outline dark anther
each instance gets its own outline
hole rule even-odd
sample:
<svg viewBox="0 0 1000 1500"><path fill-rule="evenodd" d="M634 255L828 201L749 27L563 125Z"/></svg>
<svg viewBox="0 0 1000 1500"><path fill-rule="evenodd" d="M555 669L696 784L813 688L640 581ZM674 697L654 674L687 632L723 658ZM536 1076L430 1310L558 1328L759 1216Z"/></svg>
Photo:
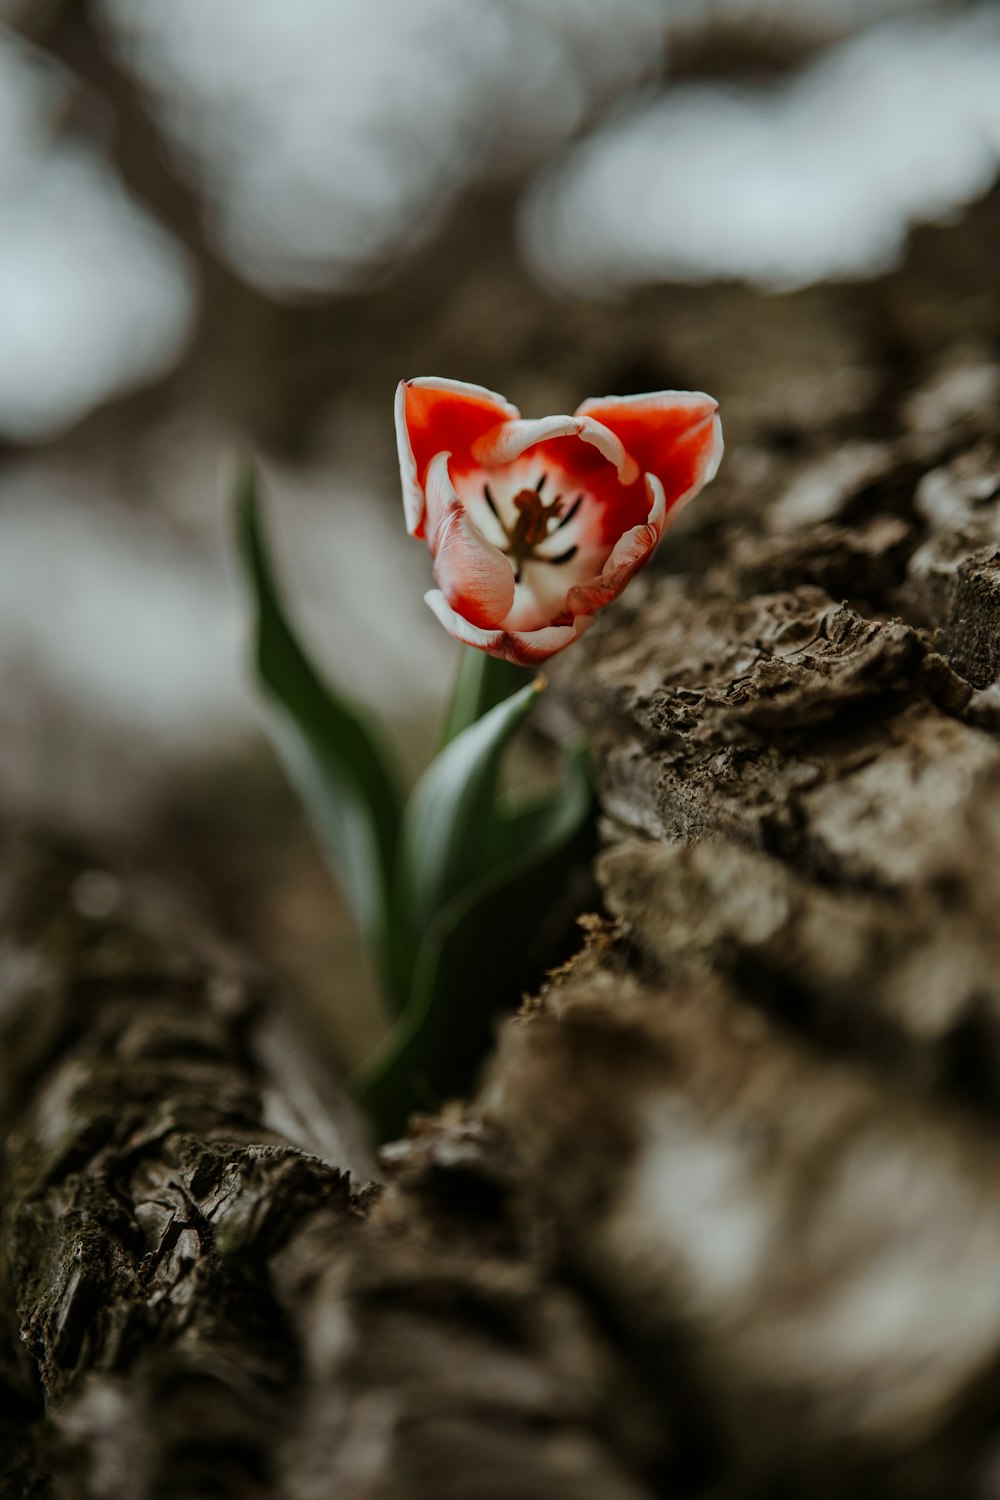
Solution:
<svg viewBox="0 0 1000 1500"><path fill-rule="evenodd" d="M561 517L552 529L553 533L563 527L575 517L582 503L584 497L582 493L578 495L569 508Z"/></svg>
<svg viewBox="0 0 1000 1500"><path fill-rule="evenodd" d="M558 566L569 562L578 552L578 546L574 545L555 557L547 558L535 550L576 515L585 497L579 494L564 516L562 494L557 494L551 502L545 502L540 495L548 476L543 472L533 489L520 490L513 498L512 503L517 519L510 527L500 513L488 484L483 485L483 496L503 531L506 545L499 550L511 561L515 582L520 584L525 564L536 561Z"/></svg>

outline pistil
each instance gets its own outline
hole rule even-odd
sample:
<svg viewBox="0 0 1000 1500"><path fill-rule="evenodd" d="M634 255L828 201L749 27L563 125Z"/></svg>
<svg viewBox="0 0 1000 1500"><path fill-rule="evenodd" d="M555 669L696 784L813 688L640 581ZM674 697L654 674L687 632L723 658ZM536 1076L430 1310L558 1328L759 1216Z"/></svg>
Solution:
<svg viewBox="0 0 1000 1500"><path fill-rule="evenodd" d="M558 495L550 502L544 501L541 494L547 476L543 473L534 488L523 489L514 496L512 503L518 517L511 529L503 519L487 484L483 488L484 497L503 532L507 545L502 551L512 562L516 582L520 582L523 568L529 562L544 562L557 567L568 562L577 554L578 548L575 544L557 556L543 557L536 550L549 537L573 519L582 504L583 495L578 495L568 510L564 512L562 496Z"/></svg>

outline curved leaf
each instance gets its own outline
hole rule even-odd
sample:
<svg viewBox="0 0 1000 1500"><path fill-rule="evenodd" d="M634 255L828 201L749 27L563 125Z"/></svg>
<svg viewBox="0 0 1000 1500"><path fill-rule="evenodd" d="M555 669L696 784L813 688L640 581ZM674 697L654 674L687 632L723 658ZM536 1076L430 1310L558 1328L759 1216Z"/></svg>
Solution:
<svg viewBox="0 0 1000 1500"><path fill-rule="evenodd" d="M495 859L494 830L499 777L504 751L530 712L545 680L540 678L500 703L458 735L438 755L417 783L403 816L398 853L397 908L408 927L414 950L431 922L448 901L489 870Z"/></svg>
<svg viewBox="0 0 1000 1500"><path fill-rule="evenodd" d="M240 554L256 606L255 663L258 679L272 710L269 725L275 745L305 805L329 866L348 894L359 925L378 956L390 992L400 1005L407 983L391 910L392 879L401 815L401 800L398 784L384 752L365 715L325 683L306 654L285 611L263 532L253 464L242 463L235 485L236 523Z"/></svg>
<svg viewBox="0 0 1000 1500"><path fill-rule="evenodd" d="M429 926L417 958L408 1006L386 1039L355 1077L355 1088L381 1140L404 1129L409 1112L418 1107L436 1107L444 1098L467 1089L491 1042L496 1014L511 1008L524 984L541 978L542 968L531 949L569 873L583 852L584 834L592 798L586 750L582 742L565 751L563 783L527 807L504 817L509 853L499 865L450 900Z"/></svg>

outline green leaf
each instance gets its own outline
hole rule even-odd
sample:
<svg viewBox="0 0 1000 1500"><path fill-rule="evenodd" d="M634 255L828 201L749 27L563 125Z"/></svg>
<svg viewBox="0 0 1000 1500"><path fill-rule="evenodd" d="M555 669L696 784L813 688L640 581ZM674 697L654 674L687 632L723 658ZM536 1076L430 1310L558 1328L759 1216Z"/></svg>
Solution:
<svg viewBox="0 0 1000 1500"><path fill-rule="evenodd" d="M385 754L365 716L322 680L299 641L285 610L270 559L262 524L253 464L242 462L235 484L236 523L240 554L256 607L255 662L258 679L272 710L269 727L283 762L304 803L328 863L348 895L363 934L375 950L390 994L399 1008L406 993L407 977L391 908L392 879L401 815L401 793Z"/></svg>
<svg viewBox="0 0 1000 1500"><path fill-rule="evenodd" d="M448 902L430 924L417 956L409 1004L389 1035L356 1076L355 1087L380 1140L402 1131L412 1109L437 1107L445 1098L467 1091L491 1042L497 1014L513 1007L522 988L541 979L544 954L534 951L556 897L565 890L568 873L583 856L592 796L586 750L582 742L565 750L562 784L519 810L503 814L508 851L502 862Z"/></svg>
<svg viewBox="0 0 1000 1500"><path fill-rule="evenodd" d="M526 680L528 669L494 657L474 647L462 646L455 686L449 707L442 744L446 745L496 706L514 693Z"/></svg>
<svg viewBox="0 0 1000 1500"><path fill-rule="evenodd" d="M449 900L490 869L495 862L495 829L498 786L503 754L531 710L545 682L540 677L466 728L439 753L416 785L403 815L398 855L397 909L407 925L414 950L429 924Z"/></svg>

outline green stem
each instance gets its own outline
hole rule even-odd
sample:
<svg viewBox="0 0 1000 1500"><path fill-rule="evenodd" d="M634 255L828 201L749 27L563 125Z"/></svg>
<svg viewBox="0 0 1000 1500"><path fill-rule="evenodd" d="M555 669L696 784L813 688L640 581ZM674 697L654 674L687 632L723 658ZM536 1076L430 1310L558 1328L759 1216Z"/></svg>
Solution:
<svg viewBox="0 0 1000 1500"><path fill-rule="evenodd" d="M455 685L449 707L441 747L450 743L459 734L523 686L530 678L530 670L496 658L474 647L463 646Z"/></svg>

